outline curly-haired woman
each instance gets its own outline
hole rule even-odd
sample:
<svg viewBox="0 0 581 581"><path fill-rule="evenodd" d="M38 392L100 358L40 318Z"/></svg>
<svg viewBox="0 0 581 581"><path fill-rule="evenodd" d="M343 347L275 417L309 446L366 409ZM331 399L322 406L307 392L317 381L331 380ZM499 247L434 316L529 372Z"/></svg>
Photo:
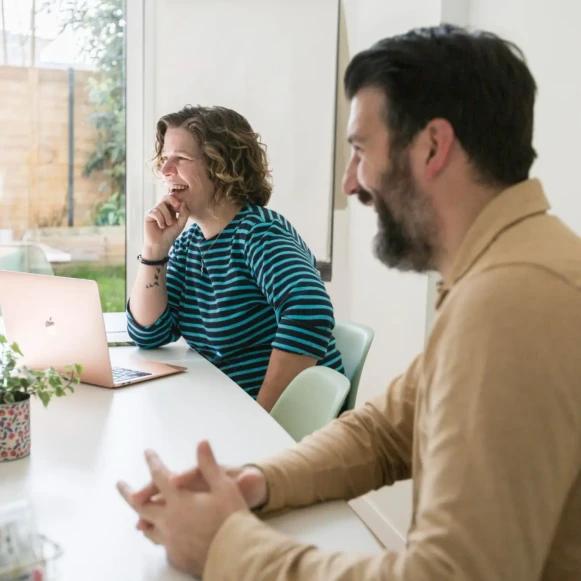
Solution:
<svg viewBox="0 0 581 581"><path fill-rule="evenodd" d="M286 219L265 207L271 195L271 184L265 149L246 119L234 111L219 107L187 107L178 112L163 116L157 123L156 156L157 168L167 183L169 193L145 216L144 243L139 259L141 263L127 310L129 333L139 347L154 348L184 337L190 346L223 371L269 411L292 379L307 367L317 364L343 371L342 361L333 337L334 315L331 302L315 266L315 259L305 243ZM194 223L183 232L189 217Z"/></svg>

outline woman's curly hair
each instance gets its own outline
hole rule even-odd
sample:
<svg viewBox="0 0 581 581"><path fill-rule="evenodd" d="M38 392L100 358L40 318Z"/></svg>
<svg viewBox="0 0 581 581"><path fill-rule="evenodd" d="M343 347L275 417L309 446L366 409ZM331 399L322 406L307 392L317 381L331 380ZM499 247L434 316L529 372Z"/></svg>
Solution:
<svg viewBox="0 0 581 581"><path fill-rule="evenodd" d="M271 175L268 165L265 146L260 140L260 135L255 133L245 117L230 109L222 107L208 107L187 105L181 111L162 116L157 123L154 161L158 172L162 166L162 156L165 134L168 128L184 128L194 136L200 148L209 176L215 187L215 192L211 204L219 204L225 200L242 205L250 203L266 207L272 192Z"/></svg>

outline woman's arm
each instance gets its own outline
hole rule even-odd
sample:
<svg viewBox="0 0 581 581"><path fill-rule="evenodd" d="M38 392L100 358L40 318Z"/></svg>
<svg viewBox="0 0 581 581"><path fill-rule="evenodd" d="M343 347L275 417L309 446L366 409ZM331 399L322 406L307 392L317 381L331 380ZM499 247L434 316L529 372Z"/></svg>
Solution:
<svg viewBox="0 0 581 581"><path fill-rule="evenodd" d="M182 247L180 235L187 223L187 215L184 206L170 196L165 196L147 215L145 221L145 240L141 254L142 258L149 261L161 261L169 255L170 259L166 265L152 265L140 264L136 278L127 307L128 332L138 346L145 348L154 348L176 340L181 336L177 323L177 312L184 283L184 276L187 248Z"/></svg>
<svg viewBox="0 0 581 581"><path fill-rule="evenodd" d="M315 266L314 258L300 239L279 222L268 222L253 225L245 242L245 253L247 264L269 303L276 312L278 327L272 345L273 349L265 379L258 396L257 401L269 411L289 384L300 372L326 357L335 322L332 304Z"/></svg>
<svg viewBox="0 0 581 581"><path fill-rule="evenodd" d="M149 261L160 261L168 256L173 245L177 243L178 238L186 226L187 220L187 214L184 204L179 202L170 195L166 195L158 204L147 213L144 223L144 242L141 254L142 258ZM166 311L168 303L168 296L166 284L166 266L140 264L135 282L131 294L131 314L134 322L141 327L146 327L154 324L162 315ZM174 275L179 275L179 269L174 269ZM174 249L173 259L176 253Z"/></svg>
<svg viewBox="0 0 581 581"><path fill-rule="evenodd" d="M131 293L131 313L135 322L140 326L145 327L154 324L161 316L167 308L168 301L166 281L167 265L150 266L140 263L135 281ZM141 253L142 258L151 261L161 260L167 256L165 250L160 251L154 248L144 246Z"/></svg>
<svg viewBox="0 0 581 581"><path fill-rule="evenodd" d="M177 340L181 335L178 324L178 309L184 285L184 274L186 258L186 249L182 248L179 239L170 253L170 260L168 264L163 266L149 266L141 264L138 273L127 308L128 332L137 345L142 348L155 348ZM149 258L150 254L142 254L143 258L150 260L158 260L158 258Z"/></svg>
<svg viewBox="0 0 581 581"><path fill-rule="evenodd" d="M257 401L266 411L270 412L278 399L293 379L301 372L309 367L316 365L318 359L305 355L301 355L273 349L264 381L257 397Z"/></svg>

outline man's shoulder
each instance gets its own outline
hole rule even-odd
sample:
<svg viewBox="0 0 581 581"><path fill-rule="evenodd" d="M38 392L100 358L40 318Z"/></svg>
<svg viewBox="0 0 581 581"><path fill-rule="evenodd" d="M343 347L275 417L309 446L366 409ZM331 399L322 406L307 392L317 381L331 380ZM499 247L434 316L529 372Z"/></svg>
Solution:
<svg viewBox="0 0 581 581"><path fill-rule="evenodd" d="M581 341L581 333L575 329L581 329L581 289L557 271L539 264L529 263L502 263L469 273L451 289L440 307L431 337L437 344L441 341L460 350L469 348L469 344L485 347L491 343L518 343L532 340L531 335L544 336L547 341L552 333L557 337L576 337ZM550 328L551 332L544 332Z"/></svg>
<svg viewBox="0 0 581 581"><path fill-rule="evenodd" d="M577 301L581 299L581 288L562 273L558 267L533 261L520 261L518 262L499 262L470 272L452 288L446 301L458 308L477 308L481 311L487 309L500 310L520 306L521 308L528 304L536 304L540 308L552 310L556 300L555 292L561 297L568 296L570 301Z"/></svg>
<svg viewBox="0 0 581 581"><path fill-rule="evenodd" d="M519 225L501 233L474 267L474 274L488 272L487 278L498 275L507 280L511 278L511 269L517 266L527 267L521 270L522 276L538 276L540 272L545 273L546 277L540 276L541 280L552 275L581 290L581 238L566 226L559 218L546 214L541 214L523 221Z"/></svg>

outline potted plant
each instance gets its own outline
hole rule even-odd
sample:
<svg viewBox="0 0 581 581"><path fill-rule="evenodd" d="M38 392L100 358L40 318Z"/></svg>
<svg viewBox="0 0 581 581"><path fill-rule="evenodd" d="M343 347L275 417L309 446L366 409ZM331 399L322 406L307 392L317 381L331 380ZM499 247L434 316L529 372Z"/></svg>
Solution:
<svg viewBox="0 0 581 581"><path fill-rule="evenodd" d="M23 355L16 343L9 344L4 336L0 334L0 462L14 460L27 456L30 452L30 395L36 395L46 407L53 396L60 397L73 391L73 386L79 383L79 378L82 368L78 365L67 366L62 374L51 368L43 370L32 370L23 365L19 365L19 358Z"/></svg>

